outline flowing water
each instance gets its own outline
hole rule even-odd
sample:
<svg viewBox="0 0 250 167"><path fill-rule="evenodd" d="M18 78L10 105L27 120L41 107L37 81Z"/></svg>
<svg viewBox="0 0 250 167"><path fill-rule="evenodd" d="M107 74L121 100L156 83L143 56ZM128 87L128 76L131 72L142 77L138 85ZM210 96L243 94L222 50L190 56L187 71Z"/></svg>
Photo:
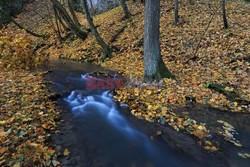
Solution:
<svg viewBox="0 0 250 167"><path fill-rule="evenodd" d="M122 166L126 167L131 166L153 166L162 167L167 165L170 166L184 166L183 162L179 160L175 154L172 154L170 150L166 146L163 150L163 145L152 140L150 138L133 127L120 112L118 108L113 101L112 96L109 90L103 90L89 91L84 89L82 90L74 90L65 100L68 104L74 116L79 122L78 126L81 126L85 133L87 133L90 140L95 141L95 145L98 145L98 149L105 151L105 157L112 160L111 166ZM80 80L84 86L86 82L86 74Z"/></svg>
<svg viewBox="0 0 250 167"><path fill-rule="evenodd" d="M172 167L183 166L187 167L200 166L213 166L216 164L220 166L229 166L224 161L214 157L210 157L202 153L193 141L184 135L168 130L167 136L174 139L168 143L152 138L144 129L150 129L151 125L147 123L143 124L138 123L140 121L133 117L128 117L122 112L125 105L114 102L112 98L112 90L96 90L86 89L86 83L89 76L88 73L95 71L103 71L104 69L94 65L82 64L71 62L64 63L63 61L53 61L52 73L48 78L52 83L50 89L62 96L59 103L64 111L62 115L62 123L60 132L52 138L56 144L70 149L70 156L66 158L62 158L62 166L107 167ZM195 154L191 150L180 151L180 149L174 149L181 145L183 141L188 148L194 149Z"/></svg>

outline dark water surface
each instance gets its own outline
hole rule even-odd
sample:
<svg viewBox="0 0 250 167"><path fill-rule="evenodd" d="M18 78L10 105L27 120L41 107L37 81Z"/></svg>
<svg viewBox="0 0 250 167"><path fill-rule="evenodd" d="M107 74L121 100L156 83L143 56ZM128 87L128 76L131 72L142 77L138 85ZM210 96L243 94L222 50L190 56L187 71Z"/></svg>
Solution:
<svg viewBox="0 0 250 167"><path fill-rule="evenodd" d="M62 96L58 101L61 109L63 110L61 118L62 123L57 134L51 136L54 144L62 146L62 148L69 148L70 156L61 158L62 166L105 167L178 167L211 166L230 166L223 157L215 155L209 155L203 152L193 139L186 135L176 132L170 128L166 127L160 127L135 118L129 114L124 112L127 108L114 102L110 90L86 90L86 83L88 73L95 71L107 71L98 66L67 61L66 63L62 60L53 60L51 68L52 72L48 74L47 78L51 83L49 86L50 90ZM159 129L163 132L163 136L152 138L152 135Z"/></svg>

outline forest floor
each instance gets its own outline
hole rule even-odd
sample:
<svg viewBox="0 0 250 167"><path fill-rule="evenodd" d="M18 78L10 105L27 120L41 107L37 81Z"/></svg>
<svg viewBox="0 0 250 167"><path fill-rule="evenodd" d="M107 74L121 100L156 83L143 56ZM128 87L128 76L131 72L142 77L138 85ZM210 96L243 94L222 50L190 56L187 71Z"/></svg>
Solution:
<svg viewBox="0 0 250 167"><path fill-rule="evenodd" d="M250 96L249 84L250 36L250 5L245 3L228 1L227 8L230 29L224 31L218 2L213 1L196 3L193 7L184 2L180 3L180 25L176 27L173 23L173 5L171 1L162 2L160 38L162 57L169 70L176 76L177 80L166 79L162 80L163 89L128 89L116 90L116 98L122 103L128 104L132 112L136 117L150 121L169 125L178 131L189 133L199 140L203 148L210 151L216 151L220 150L219 146L210 139L211 130L206 121L192 116L191 110L184 113L178 111L181 107L190 105L201 106L210 106L228 112L234 112L240 115L249 114L250 110L249 106ZM128 78L134 77L143 79L143 37L144 7L138 3L129 3L129 8L133 17L129 20L120 21L123 15L122 9L118 7L94 17L94 21L102 37L115 50L112 58L102 63L101 59L103 52L91 33L85 41L81 41L68 32L64 32L64 40L60 42L57 38L49 24L38 15L46 14L47 19L51 13L45 11L50 8L44 5L48 0L34 2L26 6L26 10L18 16L17 20L28 28L41 33L47 33L51 36L45 40L32 38L34 47L36 47L36 54L80 61L98 64L107 68L121 73ZM40 94L46 90L41 88L42 78L41 74L31 74L27 72L18 70L12 72L1 70L1 81L5 86L1 85L2 98L12 87L11 81L15 82L14 86L23 87L22 94L31 93L38 94L38 101L42 104L47 102L52 104L44 107L51 107L53 118L59 115L53 108L53 104L45 97ZM0 123L5 128L0 131L0 139L6 141L6 147L0 148L0 163L1 161L1 154L5 152L8 146L7 136L15 138L15 135L21 135L27 130L18 125L18 120L11 120L13 112L10 115L10 106L15 107L12 100L9 105L1 106L1 110L6 111L2 113ZM235 129L227 120L215 119L217 123L223 125L224 129L214 132L219 134L223 138L238 147L242 147L242 143L230 134ZM16 121L19 128L14 134L4 131L10 128L8 121ZM5 34L16 32L16 28L11 24L3 30ZM110 42L114 33L125 28L114 42ZM82 14L78 13L79 20L85 25L86 23ZM249 153L241 153L242 157L250 157ZM221 89L216 91L213 86L218 84ZM50 116L44 113L46 118L50 120ZM46 147L48 152L55 151ZM25 83L33 88L25 87ZM37 122L43 124L42 119ZM1 98L1 103L6 101ZM30 138L30 143L35 139ZM14 95L10 97L19 98ZM25 144L20 144L20 148ZM196 57L193 60L194 53ZM211 18L211 23L208 27Z"/></svg>
<svg viewBox="0 0 250 167"><path fill-rule="evenodd" d="M57 158L55 153L56 151L49 141L50 135L55 131L58 124L56 120L59 118L59 112L56 108L55 102L51 101L51 95L46 88L43 72L31 72L24 70L10 70L0 66L0 115L0 166L15 166L17 167L21 165L26 166L33 166L36 164L43 164L54 163L58 163L56 160Z"/></svg>

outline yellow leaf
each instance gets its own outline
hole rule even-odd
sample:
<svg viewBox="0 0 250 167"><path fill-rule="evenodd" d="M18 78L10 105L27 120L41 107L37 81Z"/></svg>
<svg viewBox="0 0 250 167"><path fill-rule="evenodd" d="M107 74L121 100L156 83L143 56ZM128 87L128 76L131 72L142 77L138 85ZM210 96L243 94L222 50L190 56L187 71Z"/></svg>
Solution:
<svg viewBox="0 0 250 167"><path fill-rule="evenodd" d="M198 129L194 131L194 135L198 138L201 139L207 135L203 130Z"/></svg>
<svg viewBox="0 0 250 167"><path fill-rule="evenodd" d="M9 149L5 147L2 148L0 148L0 155L4 153Z"/></svg>
<svg viewBox="0 0 250 167"><path fill-rule="evenodd" d="M213 146L205 146L204 149L211 151L218 151L219 149L217 147Z"/></svg>
<svg viewBox="0 0 250 167"><path fill-rule="evenodd" d="M0 125L2 125L6 124L6 121L0 121Z"/></svg>
<svg viewBox="0 0 250 167"><path fill-rule="evenodd" d="M69 156L70 153L68 149L65 149L63 154L65 155L63 156Z"/></svg>
<svg viewBox="0 0 250 167"><path fill-rule="evenodd" d="M13 167L20 167L20 162L16 162L18 163L15 163Z"/></svg>

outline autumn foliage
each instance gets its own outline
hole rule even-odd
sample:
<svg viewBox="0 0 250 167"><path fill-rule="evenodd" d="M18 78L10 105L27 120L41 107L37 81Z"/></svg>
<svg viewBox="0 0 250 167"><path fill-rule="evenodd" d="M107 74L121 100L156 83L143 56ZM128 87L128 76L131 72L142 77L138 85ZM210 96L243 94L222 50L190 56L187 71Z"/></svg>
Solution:
<svg viewBox="0 0 250 167"><path fill-rule="evenodd" d="M0 32L0 56L2 59L2 65L6 67L26 69L31 69L38 66L42 64L46 61L46 57L39 55L35 54L33 41L30 36L26 34L23 32L17 33L6 31L4 32Z"/></svg>

